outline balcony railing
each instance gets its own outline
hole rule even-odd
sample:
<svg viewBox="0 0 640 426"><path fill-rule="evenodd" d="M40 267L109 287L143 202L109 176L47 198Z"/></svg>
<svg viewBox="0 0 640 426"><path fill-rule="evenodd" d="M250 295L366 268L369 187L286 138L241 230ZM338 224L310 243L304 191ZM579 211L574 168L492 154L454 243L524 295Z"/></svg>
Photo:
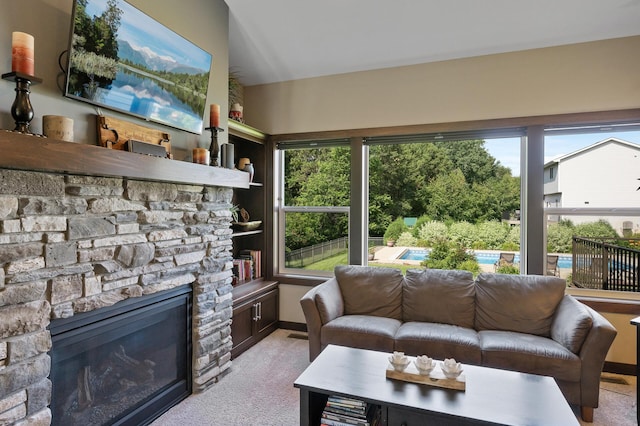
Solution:
<svg viewBox="0 0 640 426"><path fill-rule="evenodd" d="M635 292L640 291L640 239L600 238L573 237L572 283L577 287L595 289Z"/></svg>

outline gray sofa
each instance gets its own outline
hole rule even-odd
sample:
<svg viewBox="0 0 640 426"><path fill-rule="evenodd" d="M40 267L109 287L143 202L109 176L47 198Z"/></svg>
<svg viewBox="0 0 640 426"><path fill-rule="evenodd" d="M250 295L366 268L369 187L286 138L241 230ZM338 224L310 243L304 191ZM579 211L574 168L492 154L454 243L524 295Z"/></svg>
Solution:
<svg viewBox="0 0 640 426"><path fill-rule="evenodd" d="M425 354L436 359L453 358L460 362L554 377L568 402L580 406L582 419L593 422L593 409L598 406L600 376L606 355L617 333L615 329L603 316L565 293L565 280L555 277L482 273L475 280L470 272L447 270L408 270L405 277L399 269L358 266L338 266L334 277L310 290L300 301L306 319L309 338L309 353L311 361L329 344L340 345L388 352L401 351L413 356Z"/></svg>

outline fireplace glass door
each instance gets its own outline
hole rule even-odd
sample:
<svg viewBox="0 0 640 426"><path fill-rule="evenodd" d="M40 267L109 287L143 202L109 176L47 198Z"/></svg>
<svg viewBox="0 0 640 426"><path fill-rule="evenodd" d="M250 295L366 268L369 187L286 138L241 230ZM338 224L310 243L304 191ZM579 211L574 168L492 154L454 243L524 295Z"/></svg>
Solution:
<svg viewBox="0 0 640 426"><path fill-rule="evenodd" d="M189 285L178 289L136 299L129 299L110 307L52 322L51 329L53 345L51 353L52 363L51 378L53 385L51 408L54 425L134 425L147 424L191 393L191 290Z"/></svg>

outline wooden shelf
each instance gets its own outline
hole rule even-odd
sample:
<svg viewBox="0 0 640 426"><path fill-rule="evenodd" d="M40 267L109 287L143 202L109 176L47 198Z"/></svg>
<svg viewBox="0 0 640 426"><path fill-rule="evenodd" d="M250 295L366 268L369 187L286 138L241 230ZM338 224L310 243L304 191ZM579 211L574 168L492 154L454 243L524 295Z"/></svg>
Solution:
<svg viewBox="0 0 640 426"><path fill-rule="evenodd" d="M251 235L255 235L263 233L263 230L252 230L254 231L236 232L232 233L232 237L238 237Z"/></svg>
<svg viewBox="0 0 640 426"><path fill-rule="evenodd" d="M210 185L237 188L250 188L249 173L226 168L205 166L183 161L173 160L100 147L95 145L66 142L42 136L0 130L0 168L65 174L116 177L126 177L135 179L200 185Z"/></svg>
<svg viewBox="0 0 640 426"><path fill-rule="evenodd" d="M234 287L232 292L233 296L234 304L238 304L255 297L256 295L261 294L275 288L279 285L277 281L266 280L263 278L259 278L253 280L240 283Z"/></svg>

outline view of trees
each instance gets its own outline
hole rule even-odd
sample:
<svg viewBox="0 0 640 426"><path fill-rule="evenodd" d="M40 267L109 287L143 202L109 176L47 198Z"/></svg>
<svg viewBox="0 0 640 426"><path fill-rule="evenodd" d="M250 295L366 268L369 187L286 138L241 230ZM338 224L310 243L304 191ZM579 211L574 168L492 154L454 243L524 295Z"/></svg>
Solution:
<svg viewBox="0 0 640 426"><path fill-rule="evenodd" d="M116 74L118 47L117 33L123 11L117 7L117 0L108 0L105 12L101 16L90 18L85 11L87 0L79 0L76 7L73 40L74 49L71 53L71 65L79 71L85 74L84 79L78 75L73 75L73 81L69 82L70 86L79 88L86 87L89 92L94 91L100 83L108 84L115 78Z"/></svg>
<svg viewBox="0 0 640 426"><path fill-rule="evenodd" d="M392 222L403 217L421 217L415 228L426 221L435 220L449 223L463 221L473 224L489 221L500 221L504 215L520 208L520 178L512 176L510 170L504 167L485 149L483 140L468 140L455 142L433 142L372 146L370 150L369 173L369 236L383 236ZM349 206L350 156L348 147L334 147L285 151L285 206ZM289 251L347 235L347 215L339 215L302 213L294 215L288 213L286 227L286 246Z"/></svg>

